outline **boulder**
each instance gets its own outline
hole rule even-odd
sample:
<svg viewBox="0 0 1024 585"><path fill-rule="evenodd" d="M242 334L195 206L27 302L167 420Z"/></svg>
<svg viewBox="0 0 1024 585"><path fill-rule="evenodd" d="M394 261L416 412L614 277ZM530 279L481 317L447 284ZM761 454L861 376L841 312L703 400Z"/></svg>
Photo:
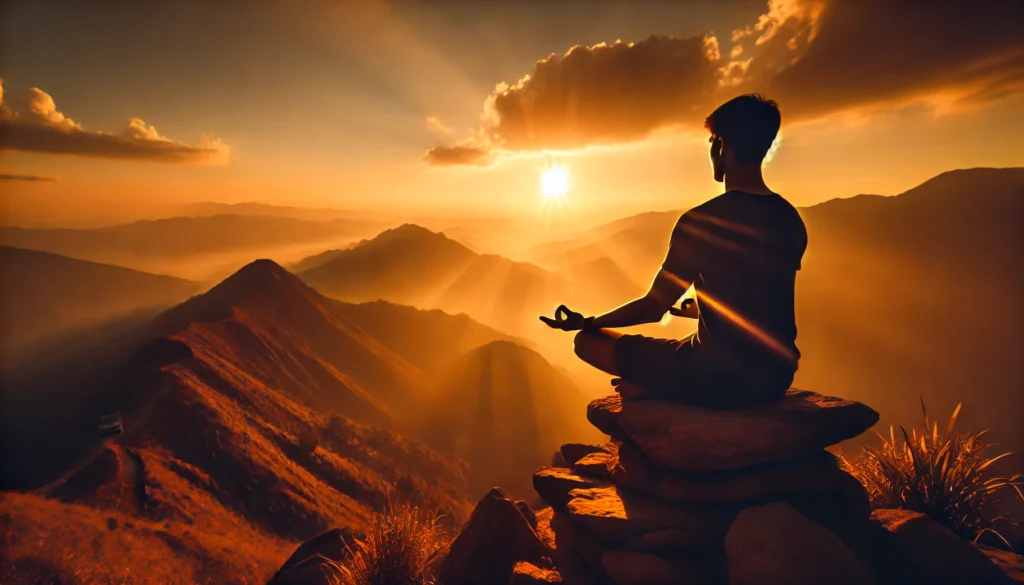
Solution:
<svg viewBox="0 0 1024 585"><path fill-rule="evenodd" d="M612 469L616 466L618 458L617 454L602 452L597 452L586 455L575 463L572 468L575 473L584 476L596 478L604 480L611 480Z"/></svg>
<svg viewBox="0 0 1024 585"><path fill-rule="evenodd" d="M887 582L911 585L925 584L936 585L969 583L974 585L1014 583L1012 579L982 551L971 543L960 538L953 532L922 514L904 510L880 509L871 513L871 518L880 523L885 530L883 553L884 574Z"/></svg>
<svg viewBox="0 0 1024 585"><path fill-rule="evenodd" d="M345 557L347 549L356 541L356 534L349 528L336 528L324 532L300 544L284 563L278 573L279 574L317 555L327 560L340 561Z"/></svg>
<svg viewBox="0 0 1024 585"><path fill-rule="evenodd" d="M835 457L825 450L790 461L739 469L713 472L676 472L657 468L635 445L623 444L611 469L611 478L615 483L671 500L693 502L736 502L774 495L824 491L833 488L842 474Z"/></svg>
<svg viewBox="0 0 1024 585"><path fill-rule="evenodd" d="M320 555L312 555L286 568L279 570L267 585L332 585L325 566L333 560Z"/></svg>
<svg viewBox="0 0 1024 585"><path fill-rule="evenodd" d="M562 577L556 570L539 567L527 562L519 562L514 566L512 576L510 581L510 585L536 585L559 584L563 583Z"/></svg>
<svg viewBox="0 0 1024 585"><path fill-rule="evenodd" d="M609 445L598 445L574 443L569 443L562 446L560 450L564 460L568 463L568 466L575 465L577 461L590 454L595 453L609 452Z"/></svg>
<svg viewBox="0 0 1024 585"><path fill-rule="evenodd" d="M817 585L826 583L838 585L877 585L877 577L843 543L835 534L805 516L786 503L776 502L770 504L746 508L737 515L725 538L725 551L730 585Z"/></svg>
<svg viewBox="0 0 1024 585"><path fill-rule="evenodd" d="M482 583L508 583L511 577L514 565L520 561L526 561L544 567L546 551L545 547L513 501L506 496L500 489L494 488L478 503L466 525L448 546L438 570L438 581L447 585L474 585Z"/></svg>
<svg viewBox="0 0 1024 585"><path fill-rule="evenodd" d="M651 554L613 550L604 552L601 560L603 568L610 579L618 585L688 585L717 584L722 582L723 576L720 567L710 566L695 560L668 559Z"/></svg>
<svg viewBox="0 0 1024 585"><path fill-rule="evenodd" d="M608 486L608 482L593 478L577 475L567 469L552 467L542 467L533 475L533 485L535 490L544 502L556 510L564 510L565 506L571 498L569 494L572 490Z"/></svg>
<svg viewBox="0 0 1024 585"><path fill-rule="evenodd" d="M985 545L977 545L977 548L987 555L990 560L1002 570L1004 574L1016 583L1024 583L1024 556Z"/></svg>
<svg viewBox="0 0 1024 585"><path fill-rule="evenodd" d="M537 530L537 517L535 512L531 506L526 502L521 500L515 502L516 506L533 529Z"/></svg>
<svg viewBox="0 0 1024 585"><path fill-rule="evenodd" d="M808 391L790 390L782 401L746 410L717 410L652 399L623 401L618 395L597 399L588 406L587 416L592 424L615 439L633 443L659 467L688 472L706 472L747 467L799 458L822 450L828 446L861 434L878 421L878 413L862 403L824 396Z"/></svg>
<svg viewBox="0 0 1024 585"><path fill-rule="evenodd" d="M681 546L698 548L710 544L721 543L735 513L735 508L711 505L686 505L662 500L613 486L574 490L569 494L573 497L566 506L566 512L572 520L587 530L620 546L639 548L644 534L663 529L677 529L676 536Z"/></svg>
<svg viewBox="0 0 1024 585"><path fill-rule="evenodd" d="M860 482L845 472L840 472L836 486L830 490L819 492L787 495L780 500L791 505L799 512L834 533L858 558L864 564L873 570L877 570L877 552L879 544L878 531L870 519L871 509L867 492Z"/></svg>
<svg viewBox="0 0 1024 585"><path fill-rule="evenodd" d="M555 552L553 558L559 560L568 556L572 556L580 558L591 566L600 566L602 554L608 549L605 543L596 535L585 530L565 515L555 515L551 522L551 528L555 536Z"/></svg>
<svg viewBox="0 0 1024 585"><path fill-rule="evenodd" d="M571 466L564 457L560 451L556 451L553 455L552 460L550 466L560 468L570 468Z"/></svg>

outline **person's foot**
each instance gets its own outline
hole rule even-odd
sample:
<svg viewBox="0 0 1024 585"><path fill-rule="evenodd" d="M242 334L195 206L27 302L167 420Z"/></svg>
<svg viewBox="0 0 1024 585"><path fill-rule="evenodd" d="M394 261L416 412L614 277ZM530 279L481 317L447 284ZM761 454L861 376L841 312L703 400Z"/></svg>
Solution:
<svg viewBox="0 0 1024 585"><path fill-rule="evenodd" d="M615 388L616 392L624 399L634 399L643 397L648 394L647 390L630 382L624 380L620 378L613 378L611 383Z"/></svg>

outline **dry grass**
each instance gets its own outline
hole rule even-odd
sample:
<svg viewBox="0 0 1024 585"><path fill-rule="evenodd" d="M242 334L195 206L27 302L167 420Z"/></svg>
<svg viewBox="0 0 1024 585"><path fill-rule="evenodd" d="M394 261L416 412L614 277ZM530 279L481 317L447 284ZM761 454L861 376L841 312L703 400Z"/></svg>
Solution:
<svg viewBox="0 0 1024 585"><path fill-rule="evenodd" d="M392 501L384 512L375 514L366 530L365 540L356 544L343 564L328 563L323 567L333 585L433 585L435 581L430 561L433 554L446 545L450 538L448 532L443 529L436 514L425 512L411 504Z"/></svg>
<svg viewBox="0 0 1024 585"><path fill-rule="evenodd" d="M985 532L992 532L1001 539L997 528L1012 528L1011 519L1001 512L1000 500L1014 494L1024 499L1020 489L1023 477L1019 474L1008 476L998 475L991 466L1011 453L988 457L985 452L992 446L983 439L985 432L974 433L955 430L954 426L961 408L959 404L944 429L930 419L922 401L924 431L913 429L909 432L901 426L902 442L898 442L892 426L888 439L880 434L881 446L865 448L856 460L840 459L844 468L864 484L875 508L899 508L923 513L952 530L965 539L975 540Z"/></svg>

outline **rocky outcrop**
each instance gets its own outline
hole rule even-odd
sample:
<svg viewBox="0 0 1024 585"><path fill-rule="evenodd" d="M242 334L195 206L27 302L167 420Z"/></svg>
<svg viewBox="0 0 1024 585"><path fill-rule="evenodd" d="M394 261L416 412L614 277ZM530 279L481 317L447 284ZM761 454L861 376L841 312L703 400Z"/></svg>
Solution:
<svg viewBox="0 0 1024 585"><path fill-rule="evenodd" d="M499 489L494 488L477 504L468 522L444 552L437 576L439 582L448 585L475 585L485 583L508 583L516 563L525 562L542 567L551 567L547 559L548 551L514 501L510 499Z"/></svg>
<svg viewBox="0 0 1024 585"><path fill-rule="evenodd" d="M296 550L283 564L270 583L272 585L285 585L294 584L299 585L328 584L327 578L321 566L329 562L339 562L345 557L348 550L355 543L357 536L351 530L336 528L324 532L299 545Z"/></svg>
<svg viewBox="0 0 1024 585"><path fill-rule="evenodd" d="M886 559L885 566L891 571L886 577L888 582L912 585L950 585L958 583L987 584L1011 584L1013 580L981 550L923 514L904 510L883 510L874 510L870 516L884 528L883 549Z"/></svg>
<svg viewBox="0 0 1024 585"><path fill-rule="evenodd" d="M719 411L653 400L625 400L616 395L591 402L587 418L614 440L606 445L567 445L560 451L567 467L543 467L534 476L534 489L552 509L538 514L537 531L565 583L651 585L682 583L876 583L873 527L864 487L841 470L825 447L863 432L877 420L877 413L861 404L794 390L780 403L744 411ZM786 563L809 558L799 571L787 573Z"/></svg>

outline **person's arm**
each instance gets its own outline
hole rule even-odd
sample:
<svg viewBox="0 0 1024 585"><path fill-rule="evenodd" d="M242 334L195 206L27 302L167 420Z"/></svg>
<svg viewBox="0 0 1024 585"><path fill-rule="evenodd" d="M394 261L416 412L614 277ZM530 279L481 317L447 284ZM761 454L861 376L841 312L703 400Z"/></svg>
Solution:
<svg viewBox="0 0 1024 585"><path fill-rule="evenodd" d="M693 282L668 271L663 267L656 276L648 292L643 296L599 316L594 317L588 328L619 328L661 321L665 314L686 291Z"/></svg>

